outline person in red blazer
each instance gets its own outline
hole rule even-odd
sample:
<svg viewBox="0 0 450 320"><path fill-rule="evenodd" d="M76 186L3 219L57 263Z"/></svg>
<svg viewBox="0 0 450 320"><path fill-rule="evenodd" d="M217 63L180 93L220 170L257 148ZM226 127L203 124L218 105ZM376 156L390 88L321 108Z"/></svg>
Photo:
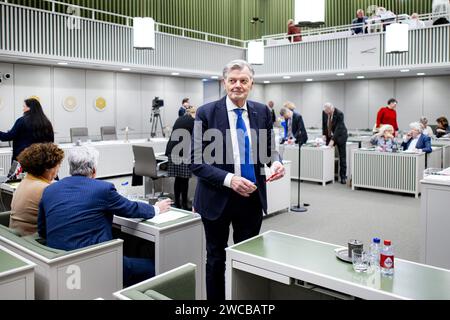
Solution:
<svg viewBox="0 0 450 320"><path fill-rule="evenodd" d="M302 41L302 39L301 34L300 36L301 31L300 27L296 26L293 19L289 19L287 24L288 28L288 30L287 34L289 37L288 38L290 42L298 42ZM293 36L289 36L290 35L295 35Z"/></svg>
<svg viewBox="0 0 450 320"><path fill-rule="evenodd" d="M399 135L398 134L397 114L396 113L397 100L393 98L392 98L388 100L387 105L380 108L377 114L376 126L377 130L380 126L385 124L389 124L393 126L395 132L395 136Z"/></svg>

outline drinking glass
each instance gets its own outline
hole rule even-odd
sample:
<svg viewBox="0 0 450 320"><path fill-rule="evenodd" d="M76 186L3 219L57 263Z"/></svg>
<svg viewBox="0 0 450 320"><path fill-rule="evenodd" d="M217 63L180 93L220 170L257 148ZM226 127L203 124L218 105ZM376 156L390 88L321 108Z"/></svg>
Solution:
<svg viewBox="0 0 450 320"><path fill-rule="evenodd" d="M354 249L352 252L352 260L354 272L355 271L359 273L368 271L369 265L369 257L368 252L360 250L361 249Z"/></svg>

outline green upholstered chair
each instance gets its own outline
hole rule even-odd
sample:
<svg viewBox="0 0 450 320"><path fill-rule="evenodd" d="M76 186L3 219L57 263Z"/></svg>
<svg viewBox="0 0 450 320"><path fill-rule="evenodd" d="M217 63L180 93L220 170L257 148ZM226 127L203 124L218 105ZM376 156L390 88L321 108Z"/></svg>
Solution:
<svg viewBox="0 0 450 320"><path fill-rule="evenodd" d="M70 251L61 250L48 247L43 240L36 234L22 237L13 230L0 224L0 244L36 264L35 273L35 299L67 300L78 299L92 299L100 296L107 297L112 297L112 293L122 288L123 240L117 239Z"/></svg>
<svg viewBox="0 0 450 320"><path fill-rule="evenodd" d="M195 276L196 272L196 264L188 263L184 265L166 272L144 281L114 293L115 297L121 300L194 300L199 297L200 292L198 287L196 288Z"/></svg>

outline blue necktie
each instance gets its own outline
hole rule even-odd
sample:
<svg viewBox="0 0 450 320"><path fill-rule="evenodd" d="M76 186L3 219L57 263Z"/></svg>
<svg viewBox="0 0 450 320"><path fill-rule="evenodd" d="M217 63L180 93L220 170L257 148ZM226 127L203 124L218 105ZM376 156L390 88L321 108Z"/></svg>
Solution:
<svg viewBox="0 0 450 320"><path fill-rule="evenodd" d="M236 126L240 158L241 176L254 183L256 183L256 179L254 169L254 167L251 155L250 144L249 136L247 130L244 120L242 117L242 113L245 109L234 109L234 111L238 117L237 119Z"/></svg>

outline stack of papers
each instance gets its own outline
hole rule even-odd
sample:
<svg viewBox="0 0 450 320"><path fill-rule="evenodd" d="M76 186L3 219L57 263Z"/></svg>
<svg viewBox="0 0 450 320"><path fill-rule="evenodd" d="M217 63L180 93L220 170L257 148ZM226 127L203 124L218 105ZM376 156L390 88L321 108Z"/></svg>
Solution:
<svg viewBox="0 0 450 320"><path fill-rule="evenodd" d="M161 214L155 217L146 221L156 224L160 224L172 221L188 216L190 214L180 212L178 211L169 211Z"/></svg>
<svg viewBox="0 0 450 320"><path fill-rule="evenodd" d="M439 184L450 185L450 176L442 175L429 175L423 178L424 181L431 182Z"/></svg>

